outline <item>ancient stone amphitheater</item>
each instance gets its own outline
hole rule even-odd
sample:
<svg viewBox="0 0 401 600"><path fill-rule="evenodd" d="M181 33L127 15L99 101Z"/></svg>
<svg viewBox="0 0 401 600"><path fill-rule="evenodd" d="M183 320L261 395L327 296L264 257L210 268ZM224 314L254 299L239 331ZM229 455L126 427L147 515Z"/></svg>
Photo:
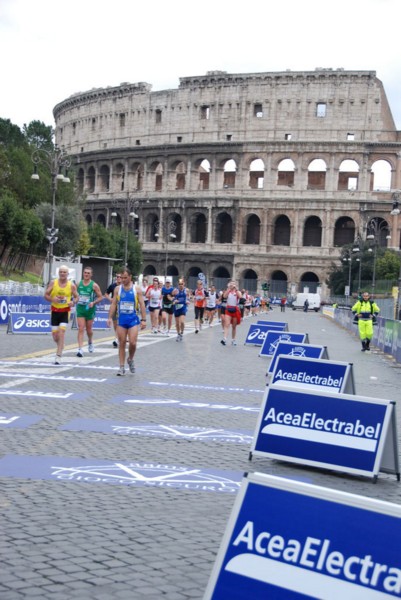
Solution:
<svg viewBox="0 0 401 600"><path fill-rule="evenodd" d="M75 160L78 186L86 199L84 213L89 226L98 222L109 228L113 223L134 231L143 245L143 273L186 277L190 286L201 272L219 287L231 276L251 291L268 281L273 295L305 289L326 293L326 279L332 263L338 264L342 246L365 237L373 222L377 244L400 248L401 217L390 214L401 184L400 165L401 141L381 82L374 71L351 71L318 68L314 71L231 74L214 70L203 76L181 77L178 88L154 92L148 83L124 83L116 87L98 88L72 95L54 107L57 143L66 149Z"/></svg>

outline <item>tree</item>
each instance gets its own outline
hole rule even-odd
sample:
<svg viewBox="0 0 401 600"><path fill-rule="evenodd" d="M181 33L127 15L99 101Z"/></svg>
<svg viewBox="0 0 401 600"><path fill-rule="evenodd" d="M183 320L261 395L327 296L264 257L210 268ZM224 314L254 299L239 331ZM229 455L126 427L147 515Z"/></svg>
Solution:
<svg viewBox="0 0 401 600"><path fill-rule="evenodd" d="M376 264L376 274L378 279L387 280L393 281L398 279L400 270L400 257L395 251L387 249L381 257L377 259Z"/></svg>
<svg viewBox="0 0 401 600"><path fill-rule="evenodd" d="M97 223L89 229L89 233L91 241L91 253L94 255L120 259L122 265L124 264L125 254L125 231L116 227L106 230L101 224ZM132 233L128 231L127 246L128 252L127 261L127 265L134 274L139 274L141 269L142 259L142 254L141 245Z"/></svg>
<svg viewBox="0 0 401 600"><path fill-rule="evenodd" d="M51 151L53 148L53 135L54 133L52 127L45 125L43 122L36 120L29 122L29 125L24 124L23 129L23 133L28 144L37 148L43 148Z"/></svg>

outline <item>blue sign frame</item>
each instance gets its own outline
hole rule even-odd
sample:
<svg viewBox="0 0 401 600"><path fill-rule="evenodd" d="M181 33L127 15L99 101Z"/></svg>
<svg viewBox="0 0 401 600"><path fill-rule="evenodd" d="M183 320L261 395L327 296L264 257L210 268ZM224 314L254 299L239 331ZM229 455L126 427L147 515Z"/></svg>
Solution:
<svg viewBox="0 0 401 600"><path fill-rule="evenodd" d="M257 320L257 324L270 326L271 329L280 329L284 331L288 331L288 323L286 322L265 320L261 319L262 320Z"/></svg>
<svg viewBox="0 0 401 600"><path fill-rule="evenodd" d="M259 353L259 356L264 356L271 357L273 356L277 346L280 342L309 343L308 333L291 332L275 331L270 330L267 334L263 344Z"/></svg>
<svg viewBox="0 0 401 600"><path fill-rule="evenodd" d="M273 327L269 325L262 324L260 321L256 323L251 323L244 343L245 345L262 346L267 335L268 331L283 331L283 327Z"/></svg>
<svg viewBox="0 0 401 600"><path fill-rule="evenodd" d="M323 392L327 391L341 393L355 394L355 387L352 364L350 363L326 360L318 360L311 358L299 357L286 355L282 355L277 357L271 379L270 384L300 389L312 389Z"/></svg>
<svg viewBox="0 0 401 600"><path fill-rule="evenodd" d="M272 385L267 387L259 414L249 458L258 455L300 464L346 472L357 475L372 476L376 481L379 470L395 473L400 479L397 442L395 423L395 403L389 400L344 394L325 393L301 390ZM382 458L387 463L385 468L381 469ZM385 446L391 447L386 452L385 460L383 457Z"/></svg>
<svg viewBox="0 0 401 600"><path fill-rule="evenodd" d="M301 600L307 598L326 600L350 599L361 600L373 600L399 598L399 590L401 523L401 507L390 503L318 486L254 472L244 478L234 504L203 600Z"/></svg>
<svg viewBox="0 0 401 600"><path fill-rule="evenodd" d="M306 344L298 344L294 342L286 342L281 341L277 345L267 370L267 375L272 374L277 360L278 356L283 355L295 356L304 358L325 359L329 359L327 348L326 346L321 346Z"/></svg>
<svg viewBox="0 0 401 600"><path fill-rule="evenodd" d="M51 317L50 313L11 313L10 311L8 319L7 333L20 334L46 334L51 333Z"/></svg>

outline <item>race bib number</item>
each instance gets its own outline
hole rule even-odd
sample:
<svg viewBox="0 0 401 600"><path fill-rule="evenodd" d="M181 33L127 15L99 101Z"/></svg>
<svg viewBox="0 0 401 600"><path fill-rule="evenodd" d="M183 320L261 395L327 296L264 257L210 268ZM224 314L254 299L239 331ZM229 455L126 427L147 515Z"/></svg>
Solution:
<svg viewBox="0 0 401 600"><path fill-rule="evenodd" d="M86 296L80 295L78 299L78 304L83 305L84 305L88 304L90 300L89 296Z"/></svg>
<svg viewBox="0 0 401 600"><path fill-rule="evenodd" d="M134 312L135 306L134 302L122 301L120 303L120 308L119 306L120 313L129 314L135 313Z"/></svg>

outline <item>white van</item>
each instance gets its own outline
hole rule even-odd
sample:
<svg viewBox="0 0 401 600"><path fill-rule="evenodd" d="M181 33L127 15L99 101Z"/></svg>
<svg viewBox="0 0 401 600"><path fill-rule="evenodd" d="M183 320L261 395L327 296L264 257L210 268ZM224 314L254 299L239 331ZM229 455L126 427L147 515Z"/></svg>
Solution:
<svg viewBox="0 0 401 600"><path fill-rule="evenodd" d="M321 301L320 294L316 293L298 293L295 299L292 304L292 310L300 309L304 310L304 305L306 298L309 303L308 310L313 310L316 312L320 311Z"/></svg>

